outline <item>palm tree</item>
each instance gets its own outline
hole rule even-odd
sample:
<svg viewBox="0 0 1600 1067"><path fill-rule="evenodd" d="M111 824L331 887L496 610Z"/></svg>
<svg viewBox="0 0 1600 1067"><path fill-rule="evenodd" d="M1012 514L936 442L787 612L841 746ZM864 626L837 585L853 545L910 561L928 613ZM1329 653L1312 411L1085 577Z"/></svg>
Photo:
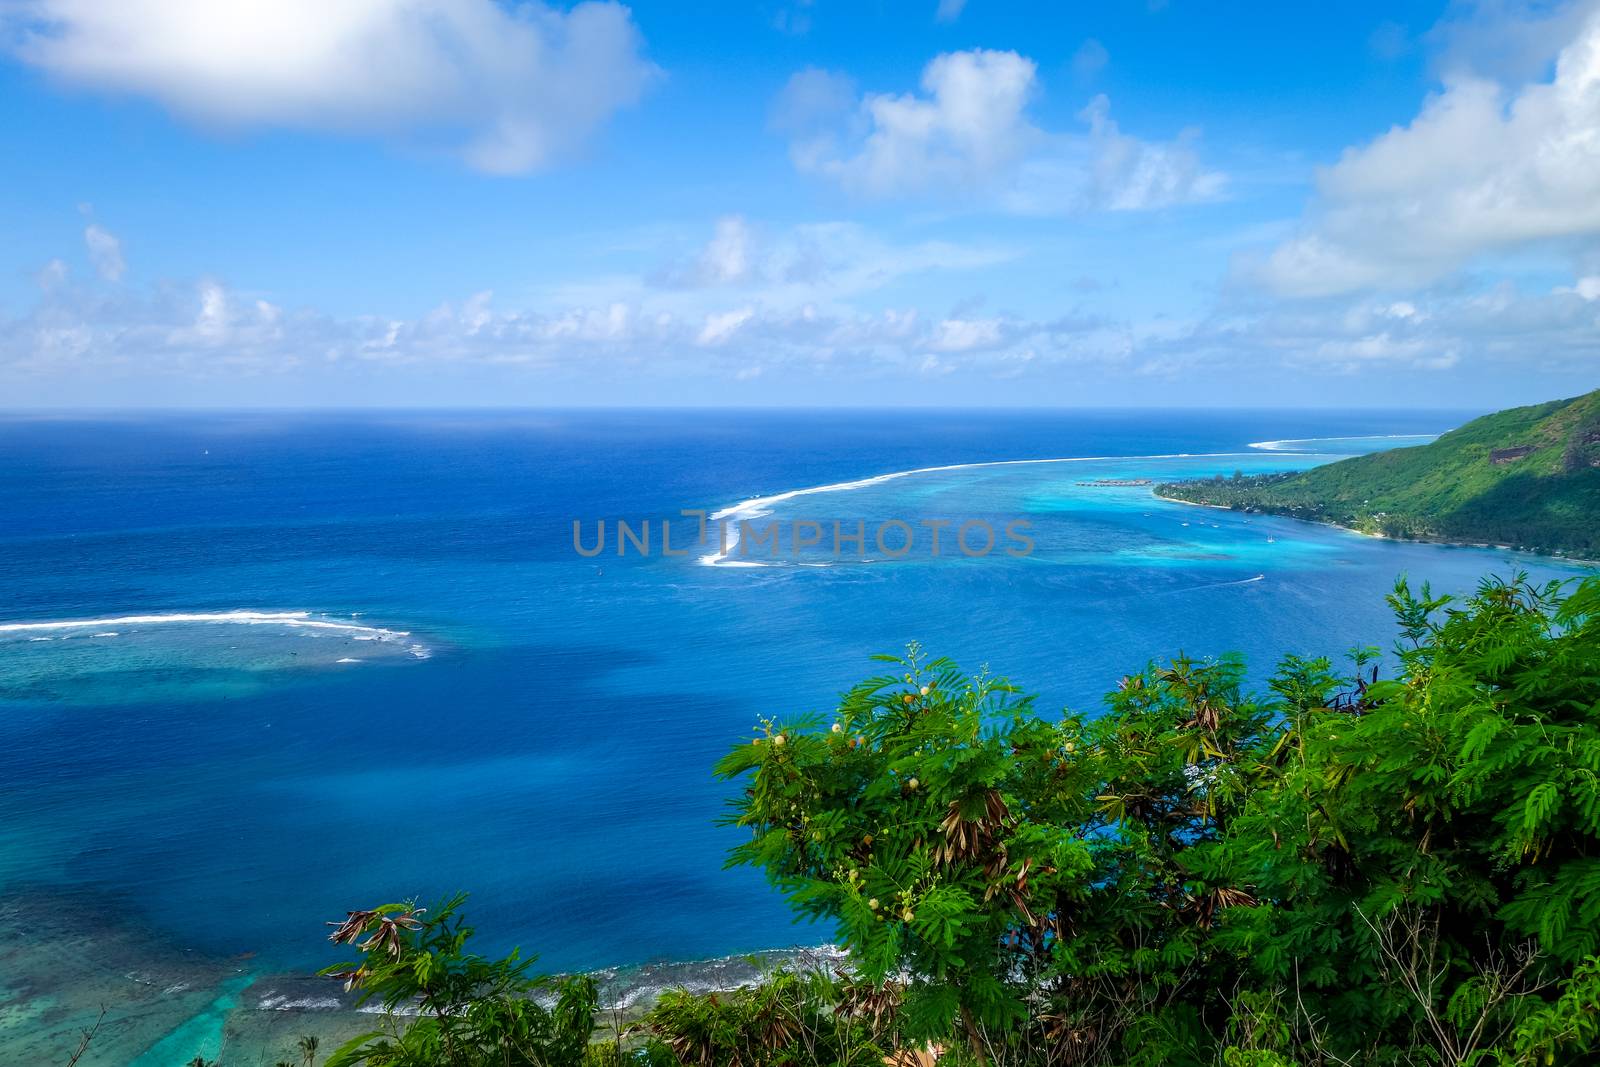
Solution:
<svg viewBox="0 0 1600 1067"><path fill-rule="evenodd" d="M320 1040L314 1035L307 1034L299 1038L297 1045L304 1067L315 1067L315 1060Z"/></svg>

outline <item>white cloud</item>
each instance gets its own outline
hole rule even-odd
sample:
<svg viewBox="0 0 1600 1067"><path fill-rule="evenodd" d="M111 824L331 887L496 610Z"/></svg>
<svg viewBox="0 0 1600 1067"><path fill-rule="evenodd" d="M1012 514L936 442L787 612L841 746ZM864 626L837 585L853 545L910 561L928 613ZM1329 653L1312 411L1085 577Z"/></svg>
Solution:
<svg viewBox="0 0 1600 1067"><path fill-rule="evenodd" d="M726 312L708 315L696 340L697 344L704 346L714 346L723 344L730 340L755 314L753 308L746 307Z"/></svg>
<svg viewBox="0 0 1600 1067"><path fill-rule="evenodd" d="M1388 361L1395 361L1439 367L1452 366L1458 359L1453 351L1435 352L1425 339L1400 339L1386 330L1355 338L1325 340L1316 347L1315 353L1318 360L1332 363Z"/></svg>
<svg viewBox="0 0 1600 1067"><path fill-rule="evenodd" d="M1005 325L1000 319L962 319L950 318L940 322L929 341L929 346L941 352L962 352L1000 347L1006 334Z"/></svg>
<svg viewBox="0 0 1600 1067"><path fill-rule="evenodd" d="M21 402L76 383L200 383L235 402L253 402L260 378L297 383L298 395L322 382L403 384L468 379L480 369L498 368L521 376L505 381L749 381L758 377L781 398L788 382L829 378L844 386L908 375L960 375L962 380L1076 382L1091 369L1118 383L1135 374L1200 390L1240 374L1297 383L1356 381L1376 368L1386 376L1438 376L1441 388L1455 381L1587 380L1600 359L1600 279L1585 276L1566 289L1533 294L1504 284L1483 290L1419 293L1405 300L1372 297L1341 301L1266 303L1194 320L1115 321L1095 316L1047 320L1006 313L937 315L909 306L788 305L754 294L741 302L690 313L675 308L682 291L645 289L638 298L532 308L504 307L485 291L414 317L342 316L286 308L211 280L150 288L75 284L65 272L54 269L34 308L17 316L0 313L0 384ZM726 300L726 289L704 294Z"/></svg>
<svg viewBox="0 0 1600 1067"><path fill-rule="evenodd" d="M936 21L943 22L952 22L958 19L966 6L967 0L939 0L935 14Z"/></svg>
<svg viewBox="0 0 1600 1067"><path fill-rule="evenodd" d="M644 298L531 310L500 307L490 292L480 292L414 317L334 316L311 310L289 310L207 278L186 286L164 283L149 290L74 285L64 271L50 268L36 307L17 316L0 313L0 381L14 398L57 382L207 382L243 403L253 399L249 379L292 375L304 382L337 366L381 365L384 381L403 381L406 374L433 375L447 367L522 367L529 375L571 374L592 381L607 374L660 375L679 382L706 376L747 380L782 367L821 368L848 375L913 370L931 357L940 370L1014 375L1021 345L1060 358L1095 358L1121 348L1098 320L1039 322L1012 316L930 318L913 308L856 309L848 306L790 305L763 299L691 313L674 309L676 291L644 290Z"/></svg>
<svg viewBox="0 0 1600 1067"><path fill-rule="evenodd" d="M1277 292L1297 296L1317 296L1391 285L1412 286L1428 283L1482 255L1539 241L1600 234L1600 13L1598 9L1560 52L1552 81L1528 84L1514 92L1478 77L1456 76L1426 102L1417 118L1364 146L1347 150L1339 162L1318 174L1318 198L1304 232L1277 247L1253 270Z"/></svg>
<svg viewBox="0 0 1600 1067"><path fill-rule="evenodd" d="M537 1L508 6L489 0L242 0L206 3L178 0L15 0L0 17L19 57L71 85L152 97L186 118L225 127L269 126L447 139L472 167L495 173L520 173L547 165L575 151L614 112L638 99L657 72L641 55L642 40L627 8L613 2L586 2L565 13Z"/></svg>
<svg viewBox="0 0 1600 1067"><path fill-rule="evenodd" d="M231 317L226 292L220 284L210 281L200 284L200 307L192 327L193 336L208 342L220 342L227 337Z"/></svg>
<svg viewBox="0 0 1600 1067"><path fill-rule="evenodd" d="M1175 141L1164 143L1146 142L1122 133L1116 122L1109 117L1109 99L1101 93L1079 115L1089 124L1092 162L1087 190L1088 201L1109 210L1143 210L1217 199L1226 183L1222 174L1204 168L1194 147L1198 134L1192 130L1183 131Z"/></svg>
<svg viewBox="0 0 1600 1067"><path fill-rule="evenodd" d="M753 236L749 226L741 216L726 216L717 221L714 235L703 251L699 262L700 276L714 283L735 283L747 280L752 272Z"/></svg>
<svg viewBox="0 0 1600 1067"><path fill-rule="evenodd" d="M677 310L705 311L708 300L718 309L726 305L728 290L736 291L764 306L793 308L808 304L837 302L881 288L908 276L936 271L951 272L979 270L1012 260L1018 253L1007 247L931 240L907 244L891 244L858 224L841 222L808 223L781 230L755 226L740 216L725 216L717 220L705 244L684 251L648 277L650 283L636 295L644 296L649 289L678 291L672 302ZM600 284L600 290L568 290L562 297L583 300L602 298L622 283L611 278ZM658 302L663 294L649 293Z"/></svg>
<svg viewBox="0 0 1600 1067"><path fill-rule="evenodd" d="M896 193L942 184L970 187L980 186L1018 162L1037 133L1022 113L1029 97L1035 90L1036 64L1014 52L980 50L939 55L924 68L920 84L925 94L869 94L860 105L870 122L870 130L856 155L820 162L819 169L849 186L874 194Z"/></svg>
<svg viewBox="0 0 1600 1067"><path fill-rule="evenodd" d="M1451 0L1442 19L1423 37L1436 53L1432 65L1448 79L1474 77L1521 83L1546 76L1553 56L1579 33L1583 23L1595 8L1594 0Z"/></svg>
<svg viewBox="0 0 1600 1067"><path fill-rule="evenodd" d="M1572 287L1561 287L1556 290L1557 293L1572 293L1587 301L1600 300L1600 276L1586 276L1577 280Z"/></svg>
<svg viewBox="0 0 1600 1067"><path fill-rule="evenodd" d="M1362 374L1381 366L1383 374L1461 369L1454 381L1527 381L1532 376L1589 379L1600 360L1600 307L1572 288L1543 293L1521 291L1506 282L1479 290L1452 289L1419 293L1411 300L1358 297L1307 302L1273 302L1258 309L1219 313L1140 347L1140 358L1181 370L1208 367L1211 373L1266 373L1274 371L1335 376Z"/></svg>
<svg viewBox="0 0 1600 1067"><path fill-rule="evenodd" d="M1562 286L1523 291L1508 284L1310 302L1269 300L1244 290L1231 294L1222 310L1200 318L1115 319L1084 314L1051 320L988 306L975 295L943 314L929 308L924 285L894 287L887 301L870 297L894 278L1004 260L1005 251L935 242L893 245L854 224L828 223L774 230L729 214L716 222L679 261L704 280L695 286L636 276L606 277L509 307L485 290L412 316L335 315L278 307L264 295L230 288L218 280L109 287L73 277L58 259L42 268L36 307L19 314L0 311L0 390L19 398L49 394L42 382L209 382L239 402L254 396L245 380L272 376L312 384L333 364L388 384L471 379L471 368L513 368L532 382L563 374L570 380L673 381L754 379L781 397L788 383L834 377L841 383L919 374L1062 383L1065 365L1205 385L1239 375L1279 376L1300 384L1373 372L1466 380L1550 380L1589 376L1600 362L1600 275L1586 267Z"/></svg>
<svg viewBox="0 0 1600 1067"><path fill-rule="evenodd" d="M978 50L938 55L922 71L919 94L870 93L857 98L852 82L840 75L810 69L793 76L774 109L774 126L791 136L791 158L799 170L824 176L859 194L878 197L956 194L1022 213L1053 214L1092 210L1138 210L1213 199L1222 193L1224 176L1203 166L1196 151L1197 132L1188 130L1171 142L1147 142L1123 133L1109 115L1109 100L1097 96L1081 114L1086 132L1053 133L1035 126L1026 110L1039 89L1036 63L1015 52Z"/></svg>
<svg viewBox="0 0 1600 1067"><path fill-rule="evenodd" d="M85 228L84 239L92 265L102 278L113 282L120 281L125 271L125 262L120 241L115 235L96 224L90 224Z"/></svg>

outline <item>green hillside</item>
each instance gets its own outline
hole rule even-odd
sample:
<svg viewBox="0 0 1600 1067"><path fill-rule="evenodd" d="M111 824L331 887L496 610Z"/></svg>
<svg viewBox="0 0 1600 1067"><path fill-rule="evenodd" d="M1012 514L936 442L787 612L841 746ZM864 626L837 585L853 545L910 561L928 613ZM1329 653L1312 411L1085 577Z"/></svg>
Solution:
<svg viewBox="0 0 1600 1067"><path fill-rule="evenodd" d="M1413 539L1499 544L1593 558L1600 555L1600 394L1600 389L1579 397L1503 411L1476 419L1424 446L1375 453L1295 473L1223 480L1169 483L1156 487L1158 495L1173 499L1335 523L1368 532Z"/></svg>

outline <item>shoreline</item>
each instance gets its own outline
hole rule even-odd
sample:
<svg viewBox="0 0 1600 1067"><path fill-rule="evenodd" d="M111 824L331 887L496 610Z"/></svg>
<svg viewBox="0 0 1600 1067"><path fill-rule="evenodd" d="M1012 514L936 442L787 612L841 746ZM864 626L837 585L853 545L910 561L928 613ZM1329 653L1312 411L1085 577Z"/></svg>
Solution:
<svg viewBox="0 0 1600 1067"><path fill-rule="evenodd" d="M148 927L120 894L42 885L14 886L0 905L0 984L7 994L0 1004L0 1047L18 1063L66 1063L87 1030L97 1030L78 1067L172 1067L200 1055L229 1067L299 1059L290 1049L302 1035L317 1036L325 1053L384 1022L377 1003L360 1007L338 980L307 970L264 969L254 953L198 950ZM832 945L797 945L695 960L654 959L585 971L598 985L597 1040L638 1021L664 991L724 992L758 983L777 968L834 968L846 966L846 955ZM330 945L329 964L339 955Z"/></svg>
<svg viewBox="0 0 1600 1067"><path fill-rule="evenodd" d="M64 1063L88 1030L96 1032L78 1067L172 1067L199 1055L228 1067L299 1060L292 1047L303 1036L316 1036L324 1053L383 1025L386 1016L377 1002L358 1007L358 993L344 991L341 981L309 971L257 970L254 953L217 954L198 951L146 928L114 898L42 887L13 894L0 905L0 983L8 993L0 1010L0 1045L19 1062ZM756 984L780 968L835 968L845 966L847 957L835 947L824 945L768 949L698 960L652 960L585 971L597 983L596 1040L611 1040L641 1017L665 991L724 992Z"/></svg>
<svg viewBox="0 0 1600 1067"><path fill-rule="evenodd" d="M1258 515L1332 528L1360 536L1399 543L1436 545L1442 547L1479 549L1521 553L1589 567L1600 567L1600 560L1591 560L1551 550L1495 543L1452 541L1439 538L1411 537L1396 537L1378 532L1364 530L1330 520L1320 519L1308 519L1263 509L1252 510L1182 499L1161 494L1156 488L1152 488L1150 496L1163 502L1226 511L1241 514Z"/></svg>
<svg viewBox="0 0 1600 1067"><path fill-rule="evenodd" d="M328 1051L383 1024L388 1015L375 1004L357 1006L358 994L345 991L337 980L312 974L265 974L244 984L224 1019L218 1053L222 1064L270 1062L304 1035L316 1036ZM683 989L696 994L728 992L760 983L778 969L792 967L806 970L842 966L845 954L831 946L772 949L695 961L658 961L586 971L599 987L595 1041L610 1041L622 1036L668 991Z"/></svg>

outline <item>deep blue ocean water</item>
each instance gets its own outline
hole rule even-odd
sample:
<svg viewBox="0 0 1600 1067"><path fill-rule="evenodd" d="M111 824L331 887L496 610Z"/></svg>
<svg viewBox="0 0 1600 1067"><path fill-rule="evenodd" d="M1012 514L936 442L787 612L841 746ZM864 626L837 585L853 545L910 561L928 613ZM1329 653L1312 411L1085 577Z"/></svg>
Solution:
<svg viewBox="0 0 1600 1067"><path fill-rule="evenodd" d="M1473 414L1429 412L609 412L176 415L144 418L8 417L0 425L0 624L178 614L311 612L308 618L407 634L363 643L370 633L248 622L145 623L0 633L0 881L7 895L67 890L186 949L220 955L254 951L260 969L328 964L321 923L354 907L466 888L475 922L498 945L521 944L554 969L693 958L827 939L828 930L792 927L786 907L750 872L721 869L734 831L715 825L728 789L709 767L760 718L817 710L911 639L976 669L985 663L1041 695L1040 707L1094 709L1118 676L1157 656L1244 651L1263 674L1283 651L1335 654L1393 634L1382 597L1399 574L1463 592L1487 571L1571 575L1579 568L1504 552L1390 543L1322 527L1159 502L1143 487L1094 487L1081 482L1287 469L1404 441L1367 435L1440 433ZM822 566L708 567L689 557L578 557L571 522L644 520L914 468L1065 457L1114 457L1076 463L965 467L786 499L767 508L775 517L836 519L1027 518L1038 541L1033 555L850 560ZM1325 438L1263 450L1251 443Z"/></svg>

